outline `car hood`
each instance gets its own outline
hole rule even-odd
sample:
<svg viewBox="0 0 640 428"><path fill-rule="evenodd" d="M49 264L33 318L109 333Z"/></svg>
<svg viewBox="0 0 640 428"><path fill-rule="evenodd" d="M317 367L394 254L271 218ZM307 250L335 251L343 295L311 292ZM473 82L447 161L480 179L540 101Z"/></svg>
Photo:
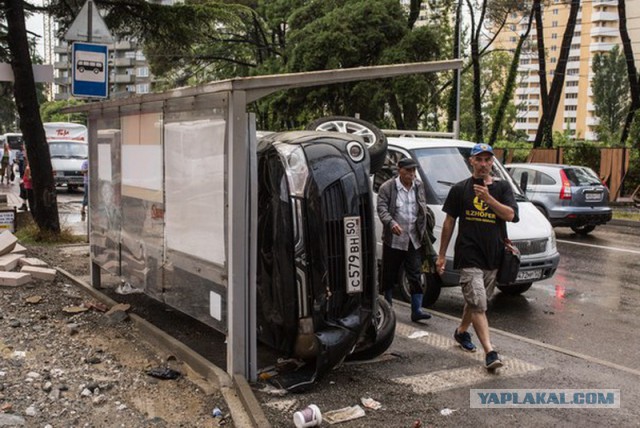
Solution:
<svg viewBox="0 0 640 428"><path fill-rule="evenodd" d="M544 215L530 202L518 202L520 222L516 223L511 222L507 223L507 232L510 240L517 240L547 238L553 233L551 225Z"/></svg>

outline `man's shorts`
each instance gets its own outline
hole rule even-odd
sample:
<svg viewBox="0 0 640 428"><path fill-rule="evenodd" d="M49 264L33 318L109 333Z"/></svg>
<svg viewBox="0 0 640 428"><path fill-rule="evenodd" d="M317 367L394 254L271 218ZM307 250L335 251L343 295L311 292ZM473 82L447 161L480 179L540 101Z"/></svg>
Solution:
<svg viewBox="0 0 640 428"><path fill-rule="evenodd" d="M460 272L460 283L465 301L471 311L478 312L485 312L487 309L487 299L491 297L495 289L496 281L497 269L493 270L484 270L477 268L462 268Z"/></svg>

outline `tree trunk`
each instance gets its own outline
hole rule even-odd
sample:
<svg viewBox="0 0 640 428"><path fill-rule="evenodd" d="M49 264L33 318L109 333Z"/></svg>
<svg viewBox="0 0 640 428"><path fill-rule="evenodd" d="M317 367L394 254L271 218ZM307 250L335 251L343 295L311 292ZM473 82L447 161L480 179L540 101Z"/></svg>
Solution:
<svg viewBox="0 0 640 428"><path fill-rule="evenodd" d="M534 11L533 7L529 17L528 26L526 32L521 35L518 42L504 87L504 90L500 99L493 122L493 124L489 140L489 144L491 145L495 144L499 133L502 128L502 124L507 106L513 95L517 73L522 47L529 35L532 25Z"/></svg>
<svg viewBox="0 0 640 428"><path fill-rule="evenodd" d="M640 83L635 65L634 56L632 48L632 44L628 32L626 22L626 9L625 0L618 0L619 26L620 35L622 42L624 55L626 60L631 97L631 101L628 113L622 130L620 142L624 145L628 137L629 132L635 113L640 107ZM640 149L640 140L636 143Z"/></svg>
<svg viewBox="0 0 640 428"><path fill-rule="evenodd" d="M570 12L563 38L561 48L558 64L554 72L554 76L550 90L549 109L543 113L543 120L540 121L537 132L535 141L539 144L543 137L546 136L546 147L552 148L552 125L562 93L562 90L568 57L580 6L580 0L571 0ZM545 125L545 124L549 125L547 130ZM535 143L533 147L537 147Z"/></svg>
<svg viewBox="0 0 640 428"><path fill-rule="evenodd" d="M422 4L422 0L411 0L410 3L410 7L408 19L408 28L413 30L415 23L419 17L421 2Z"/></svg>
<svg viewBox="0 0 640 428"><path fill-rule="evenodd" d="M389 97L389 105L390 111L395 121L396 129L409 129L405 125L402 112L397 97L394 93L391 93Z"/></svg>
<svg viewBox="0 0 640 428"><path fill-rule="evenodd" d="M549 108L549 100L547 86L546 65L543 24L541 9L541 0L535 0L533 5L536 22L536 33L538 60L538 72L540 89L542 113L542 121L545 117L545 112L548 112ZM539 148L542 141L542 134L539 139L537 135L534 141L534 148ZM552 124L544 123L544 132L551 134Z"/></svg>
<svg viewBox="0 0 640 428"><path fill-rule="evenodd" d="M475 141L479 143L483 142L483 120L482 115L481 92L481 80L480 59L478 41L477 39L473 39L471 43L471 57L473 66L473 108L475 127Z"/></svg>
<svg viewBox="0 0 640 428"><path fill-rule="evenodd" d="M15 77L14 88L14 96L20 120L20 126L23 136L32 173L34 197L35 202L32 212L35 221L41 231L49 231L58 234L60 230L55 184L51 163L49 149L44 132L37 99L33 72L26 32L23 4L22 0L4 0L4 4L8 28L7 40L11 57L11 65Z"/></svg>

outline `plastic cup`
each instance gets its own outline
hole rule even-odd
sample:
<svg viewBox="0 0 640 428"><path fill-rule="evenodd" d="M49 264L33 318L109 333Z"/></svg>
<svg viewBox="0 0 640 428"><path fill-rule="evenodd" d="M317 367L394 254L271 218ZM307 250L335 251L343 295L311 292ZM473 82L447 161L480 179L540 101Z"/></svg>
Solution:
<svg viewBox="0 0 640 428"><path fill-rule="evenodd" d="M294 413L293 418L294 424L296 428L303 428L312 427L320 425L322 421L322 417L320 409L316 405L312 404L307 407L301 410Z"/></svg>

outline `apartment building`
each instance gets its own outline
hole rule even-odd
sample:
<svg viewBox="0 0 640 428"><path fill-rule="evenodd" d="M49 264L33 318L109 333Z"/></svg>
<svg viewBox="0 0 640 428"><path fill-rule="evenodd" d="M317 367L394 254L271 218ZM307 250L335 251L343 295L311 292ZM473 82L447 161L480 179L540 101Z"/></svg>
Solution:
<svg viewBox="0 0 640 428"><path fill-rule="evenodd" d="M610 51L614 46L620 44L617 0L591 0L582 2L571 44L561 97L553 127L554 132L567 132L576 139L597 140L596 127L600 121L596 116L592 96L591 82L593 78L592 61L596 54ZM542 112L540 101L540 86L535 25L535 21L525 47L522 53L518 70L519 74L514 100L518 110L515 128L526 132L530 141L534 139ZM570 4L556 0L543 3L543 23L548 89L553 78L570 9ZM512 14L505 27L496 40L495 49L514 49L521 34L527 29L528 15ZM626 0L627 23L633 42L637 65L640 64L640 0Z"/></svg>

